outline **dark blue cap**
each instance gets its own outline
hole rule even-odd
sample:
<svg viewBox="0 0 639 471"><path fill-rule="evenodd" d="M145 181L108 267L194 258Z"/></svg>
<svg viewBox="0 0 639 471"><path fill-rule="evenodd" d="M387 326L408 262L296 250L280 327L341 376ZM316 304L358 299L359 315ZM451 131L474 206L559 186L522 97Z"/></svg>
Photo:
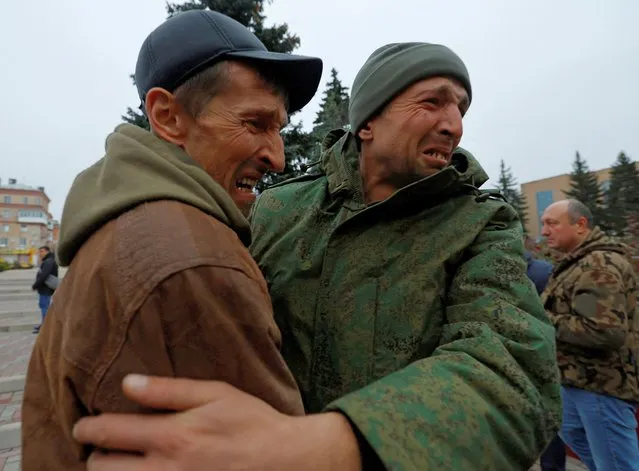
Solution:
<svg viewBox="0 0 639 471"><path fill-rule="evenodd" d="M174 15L154 30L145 40L140 50L135 73L135 80L140 99L143 103L147 93L151 88L160 87L172 92L184 81L221 60L228 59L237 59L254 65L258 70L262 67L268 67L272 74L288 93L289 113L299 110L309 102L317 91L321 77L323 65L321 59L317 58L268 51L259 39L243 25L230 17L211 10L191 10Z"/></svg>

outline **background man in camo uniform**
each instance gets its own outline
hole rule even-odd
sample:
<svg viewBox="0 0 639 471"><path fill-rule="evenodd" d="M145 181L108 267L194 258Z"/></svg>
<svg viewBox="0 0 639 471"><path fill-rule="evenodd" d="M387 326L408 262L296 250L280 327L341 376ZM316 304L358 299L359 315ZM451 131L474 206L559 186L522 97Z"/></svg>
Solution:
<svg viewBox="0 0 639 471"><path fill-rule="evenodd" d="M542 217L543 228L542 233L547 239L549 246L565 253L565 258L557 264L542 299L556 331L559 369L561 373L564 412L561 436L591 470L639 470L639 448L637 440L635 410L639 397L637 356L639 345L639 321L636 310L637 280L624 246L606 237L598 227L593 225L592 213L584 204L574 200L564 200L549 206Z"/></svg>

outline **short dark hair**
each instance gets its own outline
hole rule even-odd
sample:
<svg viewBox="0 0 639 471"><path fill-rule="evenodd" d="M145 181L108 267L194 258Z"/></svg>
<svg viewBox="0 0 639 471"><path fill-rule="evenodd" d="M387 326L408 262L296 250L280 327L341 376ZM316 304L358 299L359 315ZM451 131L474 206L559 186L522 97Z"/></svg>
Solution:
<svg viewBox="0 0 639 471"><path fill-rule="evenodd" d="M568 214L571 224L577 223L582 217L586 219L587 224L587 228L591 229L594 225L594 220L593 215L590 209L583 203L578 200L574 199L568 199Z"/></svg>
<svg viewBox="0 0 639 471"><path fill-rule="evenodd" d="M46 250L47 252L51 252L51 250L49 246L44 245L44 246L39 247L39 250Z"/></svg>
<svg viewBox="0 0 639 471"><path fill-rule="evenodd" d="M223 91L230 81L231 74L229 72L229 61L223 60L209 67L189 78L174 90L174 94L177 100L191 116L196 117L203 111L210 100ZM279 95L283 97L288 109L288 95L285 88L280 84L276 76L267 66L256 67L252 64L248 63L246 64L253 67L263 81L275 91Z"/></svg>

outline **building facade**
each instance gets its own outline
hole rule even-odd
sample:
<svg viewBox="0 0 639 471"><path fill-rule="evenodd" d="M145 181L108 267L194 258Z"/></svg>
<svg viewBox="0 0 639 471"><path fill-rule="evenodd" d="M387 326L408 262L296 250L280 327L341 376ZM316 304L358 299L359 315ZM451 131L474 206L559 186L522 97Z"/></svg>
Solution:
<svg viewBox="0 0 639 471"><path fill-rule="evenodd" d="M44 245L55 246L54 232L57 225L48 211L50 200L46 194L44 187L33 187L19 183L14 179L9 179L6 183L0 179L0 258L10 263L17 263L23 266L38 265L38 248Z"/></svg>
<svg viewBox="0 0 639 471"><path fill-rule="evenodd" d="M540 221L544 211L552 203L566 198L565 191L570 190L570 175L569 173L521 184L521 193L525 198L528 209L528 221L526 227L528 233L531 238L538 240L541 238L541 226ZM594 171L602 188L605 192L609 188L611 168ZM639 161L634 164L639 168Z"/></svg>

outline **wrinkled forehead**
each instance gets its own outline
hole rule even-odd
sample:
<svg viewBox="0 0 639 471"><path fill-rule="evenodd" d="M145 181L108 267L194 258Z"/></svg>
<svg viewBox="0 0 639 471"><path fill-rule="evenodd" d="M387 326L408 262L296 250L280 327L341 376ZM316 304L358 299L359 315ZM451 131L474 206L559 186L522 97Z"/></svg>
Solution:
<svg viewBox="0 0 639 471"><path fill-rule="evenodd" d="M455 78L447 76L436 76L419 80L408 86L399 96L410 96L414 97L422 94L435 93L446 95L454 99L466 108L469 106L470 102L467 91L460 81Z"/></svg>

